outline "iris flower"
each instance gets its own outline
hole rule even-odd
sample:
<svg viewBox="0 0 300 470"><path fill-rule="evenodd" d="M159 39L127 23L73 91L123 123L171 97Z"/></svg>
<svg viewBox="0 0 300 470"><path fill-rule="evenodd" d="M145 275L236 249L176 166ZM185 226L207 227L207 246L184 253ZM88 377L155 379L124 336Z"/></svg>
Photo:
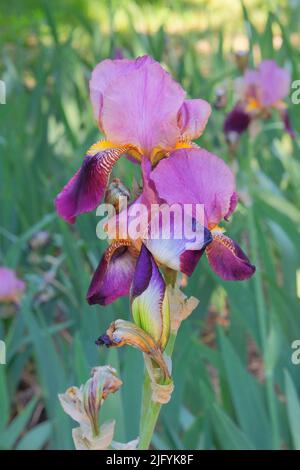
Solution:
<svg viewBox="0 0 300 470"><path fill-rule="evenodd" d="M185 92L160 65L149 56L145 56L132 60L105 60L97 65L93 71L90 82L90 96L96 121L100 130L105 136L105 140L101 140L90 147L85 156L81 167L70 180L57 197L55 203L58 214L70 223L74 223L77 215L95 209L102 200L113 166L122 155L140 162L143 156L155 164L175 148L187 145L194 139L201 135L205 127L211 111L210 105L202 99L186 99Z"/></svg>
<svg viewBox="0 0 300 470"><path fill-rule="evenodd" d="M264 119L269 118L273 109L279 110L281 116L286 130L291 136L295 136L290 125L286 105L283 100L288 96L291 82L290 75L286 69L278 67L274 61L270 60L263 60L257 70L246 70L243 76L236 80L235 86L238 99L237 103L231 112L227 115L224 125L224 130L227 135L231 132L235 132L240 134L246 130L253 119L262 118Z"/></svg>
<svg viewBox="0 0 300 470"><path fill-rule="evenodd" d="M118 224L127 223L136 204L141 203L149 209L155 204L163 202L167 205L204 204L204 220L197 220L197 213L191 215L193 227L204 235L197 246L190 250L190 241L185 236L165 238L151 232L151 236L136 238L116 236L105 252L93 277L86 298L90 304L108 305L121 296L130 296L133 319L138 326L151 335L163 351L168 336L169 322L168 305L165 280L159 269L167 269L191 275L204 251L214 271L224 279L231 280L248 279L255 269L237 244L223 233L218 223L232 215L237 203L234 176L223 161L192 143L203 132L211 111L210 105L204 99L186 100L184 91L158 63L147 55L134 60L106 60L97 65L92 74L90 85L90 94L96 120L106 139L93 145L87 153L81 167L57 197L56 202L57 212L72 224L80 213L92 210L99 204L107 188L110 174L114 164L123 154L141 163L143 183L142 193L131 205L128 212L121 211L117 216ZM159 223L156 230L165 229ZM118 185L113 189L114 195Z"/></svg>
<svg viewBox="0 0 300 470"><path fill-rule="evenodd" d="M11 269L4 267L0 267L0 302L8 302L19 303L22 295L25 289L25 283L17 277L16 273Z"/></svg>

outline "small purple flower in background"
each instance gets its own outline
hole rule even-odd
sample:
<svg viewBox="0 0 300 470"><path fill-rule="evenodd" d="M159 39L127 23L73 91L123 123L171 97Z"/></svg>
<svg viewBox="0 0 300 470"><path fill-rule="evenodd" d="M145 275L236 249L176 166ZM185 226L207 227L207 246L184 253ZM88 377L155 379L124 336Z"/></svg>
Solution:
<svg viewBox="0 0 300 470"><path fill-rule="evenodd" d="M0 267L0 302L8 302L15 303L19 304L21 297L25 290L25 285L24 281L20 280L17 276L14 270L4 267Z"/></svg>
<svg viewBox="0 0 300 470"><path fill-rule="evenodd" d="M235 81L235 88L238 100L232 111L226 117L224 124L224 132L228 137L232 133L240 134L247 130L249 126L257 118L266 119L270 117L272 110L277 109L280 113L282 119L286 130L293 138L295 134L291 128L287 112L286 105L283 100L289 95L291 78L289 73L286 69L278 67L274 61L270 60L264 60L259 66L257 70L246 70L243 76L239 78Z"/></svg>

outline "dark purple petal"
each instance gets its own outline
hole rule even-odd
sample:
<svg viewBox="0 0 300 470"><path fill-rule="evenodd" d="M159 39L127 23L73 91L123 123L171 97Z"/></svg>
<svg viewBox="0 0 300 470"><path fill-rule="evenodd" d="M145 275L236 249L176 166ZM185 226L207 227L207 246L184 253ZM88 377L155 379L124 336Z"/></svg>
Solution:
<svg viewBox="0 0 300 470"><path fill-rule="evenodd" d="M131 297L134 298L142 294L146 290L149 285L150 280L152 275L153 266L156 266L154 261L148 249L143 244L141 250L139 257L137 261L136 268L133 280L131 292Z"/></svg>
<svg viewBox="0 0 300 470"><path fill-rule="evenodd" d="M225 119L223 128L226 135L230 133L235 132L239 135L246 131L250 123L251 118L249 114L245 112L241 106L237 105L232 111L228 113Z"/></svg>
<svg viewBox="0 0 300 470"><path fill-rule="evenodd" d="M187 250L182 253L180 257L180 271L188 276L191 276L195 269L200 259L204 252L206 247L212 242L212 235L210 231L206 228L204 228L203 243L203 247L199 250Z"/></svg>
<svg viewBox="0 0 300 470"><path fill-rule="evenodd" d="M129 247L125 245L121 245L121 242L115 242L106 250L93 276L87 295L87 300L89 304L95 304L106 305L111 303L119 297L129 295L131 285L135 269L136 262L136 258Z"/></svg>
<svg viewBox="0 0 300 470"><path fill-rule="evenodd" d="M281 111L281 115L283 123L284 123L284 127L286 131L290 136L293 140L296 136L295 132L293 129L291 125L290 118L287 110L285 109Z"/></svg>
<svg viewBox="0 0 300 470"><path fill-rule="evenodd" d="M124 147L105 149L96 153L86 155L81 167L65 186L55 199L55 204L58 215L70 223L75 223L77 215L94 210L102 200L112 168L115 163L125 151Z"/></svg>
<svg viewBox="0 0 300 470"><path fill-rule="evenodd" d="M214 235L212 243L206 248L206 254L210 265L217 275L218 274L223 280L244 280L249 278L255 273L255 266L252 265L249 260L237 243L228 237L220 233Z"/></svg>

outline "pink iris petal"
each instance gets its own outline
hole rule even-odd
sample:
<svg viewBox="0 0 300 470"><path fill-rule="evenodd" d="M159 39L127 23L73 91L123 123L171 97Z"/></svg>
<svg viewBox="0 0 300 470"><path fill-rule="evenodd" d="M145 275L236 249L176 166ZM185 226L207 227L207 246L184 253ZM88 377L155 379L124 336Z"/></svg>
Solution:
<svg viewBox="0 0 300 470"><path fill-rule="evenodd" d="M18 279L14 270L4 267L0 267L0 302L19 302L21 296L25 289L25 284L22 280Z"/></svg>
<svg viewBox="0 0 300 470"><path fill-rule="evenodd" d="M270 60L266 60L260 63L258 71L246 71L244 78L245 85L250 93L252 89L256 90L256 95L259 99L262 105L266 107L274 105L277 102L284 99L289 93L291 79L288 70L278 67L274 61Z"/></svg>
<svg viewBox="0 0 300 470"><path fill-rule="evenodd" d="M239 246L238 244L228 237L220 233L213 236L213 241L206 249L206 254L210 265L217 275L218 275L225 280L244 280L249 278L255 273L255 268Z"/></svg>
<svg viewBox="0 0 300 470"><path fill-rule="evenodd" d="M182 137L191 140L198 138L203 132L206 126L208 120L211 113L211 108L210 104L206 101L201 99L193 99L191 100L185 100L179 111L178 118L178 124L181 130Z"/></svg>
<svg viewBox="0 0 300 470"><path fill-rule="evenodd" d="M131 285L135 269L136 262L136 258L127 246L121 246L118 243L115 248L111 246L106 250L93 276L87 295L87 300L89 304L95 304L106 305L111 303L119 297L129 295Z"/></svg>
<svg viewBox="0 0 300 470"><path fill-rule="evenodd" d="M145 60L142 66L127 74L123 74L111 82L110 86L105 89L101 119L103 129L108 139L118 143L130 143L141 149L148 157L155 148L172 149L181 134L177 125L177 114L184 100L185 92L158 63L149 62Z"/></svg>
<svg viewBox="0 0 300 470"><path fill-rule="evenodd" d="M130 74L133 71L141 67L146 63L152 63L154 62L152 58L148 56L143 56L133 60L122 59L116 60L107 59L101 62L94 68L89 85L90 87L90 96L94 112L95 118L102 129L101 122L101 115L103 103L103 96L107 88L119 77Z"/></svg>
<svg viewBox="0 0 300 470"><path fill-rule="evenodd" d="M165 346L163 337L167 337L169 328L169 316L168 305L164 300L166 288L164 280L155 262L153 257L146 247L142 245L141 251L137 262L131 290L131 303L132 313L135 323L148 333L152 335L153 339L159 344L162 340L162 345Z"/></svg>
<svg viewBox="0 0 300 470"><path fill-rule="evenodd" d="M214 155L203 149L180 149L171 153L170 157L162 160L158 164L151 174L151 178L155 185L159 197L169 204L177 203L182 204L204 204L205 226L210 228L219 223L229 213L232 206L232 198L235 193L235 179L233 174L227 165L221 159Z"/></svg>
<svg viewBox="0 0 300 470"><path fill-rule="evenodd" d="M57 214L71 224L75 223L77 215L94 210L102 200L108 181L113 165L121 156L123 148L115 148L113 149L107 149L99 152L94 155L86 155L81 167L69 181L55 199L55 203Z"/></svg>
<svg viewBox="0 0 300 470"><path fill-rule="evenodd" d="M296 134L291 124L289 114L287 110L286 109L282 109L280 113L284 125L285 131L289 134L292 139L296 138Z"/></svg>

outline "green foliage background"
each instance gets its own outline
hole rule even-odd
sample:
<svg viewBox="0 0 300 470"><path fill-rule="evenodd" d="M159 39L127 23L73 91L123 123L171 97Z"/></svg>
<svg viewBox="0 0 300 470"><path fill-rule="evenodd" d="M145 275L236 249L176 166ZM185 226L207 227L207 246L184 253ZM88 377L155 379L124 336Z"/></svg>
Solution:
<svg viewBox="0 0 300 470"><path fill-rule="evenodd" d="M252 64L269 57L290 69L294 80L300 78L300 5L299 1L213 0L134 1L78 0L0 0L0 77L7 84L7 104L0 107L0 264L15 268L27 282L27 291L18 310L5 306L0 307L0 336L7 344L7 365L0 365L0 449L72 449L71 430L74 424L61 410L56 396L70 385L84 383L92 366L109 363L116 367L124 383L122 390L106 401L101 417L116 417L117 440L125 442L137 437L139 419L143 370L141 354L131 349L99 351L93 342L115 317L129 318L128 299L121 300L105 308L87 306L85 296L91 275L106 245L95 237L97 219L94 213L82 215L74 228L58 219L53 208L53 198L78 167L86 149L99 137L88 96L88 79L94 65L120 48L127 57L148 53L165 65L192 97L203 97L212 103L217 85L230 83L239 73L234 63L232 50L249 44ZM249 209L240 204L227 230L249 253L257 263L257 274L251 281L242 283L223 282L210 271L205 260L201 261L185 291L201 299L199 308L181 327L174 354L175 390L171 402L163 408L152 444L156 449L261 449L300 448L300 367L291 363L292 341L300 338L300 171L299 136L292 143L277 117L272 122L266 122L252 149L244 136L236 157L240 170L238 176L239 189L251 185L253 203ZM225 111L214 110L200 144L234 165L221 132ZM129 186L139 169L122 159L114 170ZM35 252L27 245L33 234L40 230L48 230L51 243ZM299 106L293 105L288 99L293 127L300 133ZM232 105L230 93L228 110Z"/></svg>

